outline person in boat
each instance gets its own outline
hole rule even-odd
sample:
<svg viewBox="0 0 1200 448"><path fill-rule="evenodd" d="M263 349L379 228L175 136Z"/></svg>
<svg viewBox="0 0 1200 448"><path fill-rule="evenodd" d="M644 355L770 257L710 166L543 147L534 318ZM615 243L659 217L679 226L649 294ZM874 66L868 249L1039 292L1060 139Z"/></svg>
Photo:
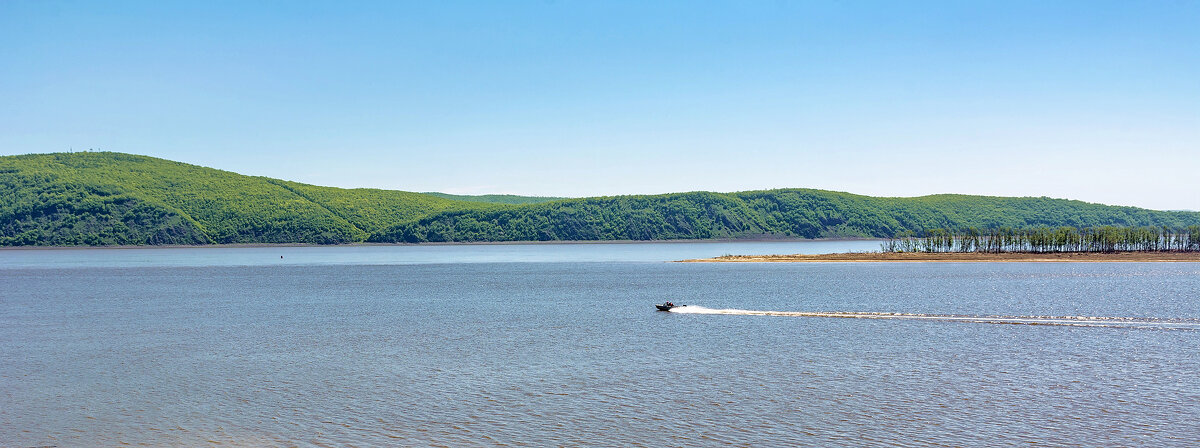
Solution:
<svg viewBox="0 0 1200 448"><path fill-rule="evenodd" d="M672 302L668 301L663 305L670 307L674 307L675 306Z"/></svg>

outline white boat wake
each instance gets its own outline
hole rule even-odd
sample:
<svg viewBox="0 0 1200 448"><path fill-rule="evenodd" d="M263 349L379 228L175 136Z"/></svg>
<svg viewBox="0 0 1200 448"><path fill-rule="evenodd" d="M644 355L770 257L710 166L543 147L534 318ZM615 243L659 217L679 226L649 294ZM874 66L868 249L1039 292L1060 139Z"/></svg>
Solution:
<svg viewBox="0 0 1200 448"><path fill-rule="evenodd" d="M716 309L693 305L672 308L669 312L683 314L704 314L795 317L921 320L997 324L1096 327L1137 328L1168 330L1200 330L1200 319L1180 318L1126 317L1070 316L1038 316L972 315L868 312L776 311L729 309Z"/></svg>

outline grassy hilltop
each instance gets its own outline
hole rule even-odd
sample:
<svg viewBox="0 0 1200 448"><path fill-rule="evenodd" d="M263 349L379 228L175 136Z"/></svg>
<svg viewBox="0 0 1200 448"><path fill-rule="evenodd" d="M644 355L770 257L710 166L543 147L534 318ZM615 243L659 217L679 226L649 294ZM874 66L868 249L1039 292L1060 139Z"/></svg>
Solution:
<svg viewBox="0 0 1200 448"><path fill-rule="evenodd" d="M150 157L108 152L43 154L0 157L0 246L41 245L154 245L169 244L413 242L696 239L754 237L822 237L845 236L884 237L936 228L1074 226L1183 226L1200 224L1200 213L1154 211L1130 207L1117 207L1058 199L941 195L912 198L880 198L811 189L791 189L732 193L700 192L573 199L520 197L507 195L463 196L368 189L339 189L240 174Z"/></svg>

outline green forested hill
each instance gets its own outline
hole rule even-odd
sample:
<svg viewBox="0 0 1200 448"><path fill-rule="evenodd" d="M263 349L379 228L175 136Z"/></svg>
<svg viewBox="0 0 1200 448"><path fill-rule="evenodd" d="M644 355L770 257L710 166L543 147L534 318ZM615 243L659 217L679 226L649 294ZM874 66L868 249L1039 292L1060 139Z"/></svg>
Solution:
<svg viewBox="0 0 1200 448"><path fill-rule="evenodd" d="M516 207L484 209L462 209L437 213L412 221L403 222L370 237L374 242L573 240L628 240L754 237L887 237L933 229L1064 226L1089 227L1106 225L1180 227L1200 223L1200 213L1154 211L1129 207L1115 207L1068 200L1041 198L1011 198L953 195L940 195L915 198L880 198L802 188L722 194L701 192L646 196L627 196L575 199Z"/></svg>
<svg viewBox="0 0 1200 448"><path fill-rule="evenodd" d="M0 245L65 245L256 243L298 243L333 244L361 241L380 226L451 208L457 202L413 193L375 190L347 190L313 186L239 174L143 156L114 153L75 153L0 157Z"/></svg>
<svg viewBox="0 0 1200 448"><path fill-rule="evenodd" d="M1200 213L1155 211L1055 199L941 195L912 198L879 198L818 190L796 189L727 193L696 192L661 195L568 199L507 196L461 196L367 189L339 189L250 176L149 157L117 153L66 153L0 157L0 245L137 245L239 243L305 243L483 241L636 240L727 238L769 236L810 238L840 236L886 237L937 228L1075 226L1183 226L1200 224Z"/></svg>

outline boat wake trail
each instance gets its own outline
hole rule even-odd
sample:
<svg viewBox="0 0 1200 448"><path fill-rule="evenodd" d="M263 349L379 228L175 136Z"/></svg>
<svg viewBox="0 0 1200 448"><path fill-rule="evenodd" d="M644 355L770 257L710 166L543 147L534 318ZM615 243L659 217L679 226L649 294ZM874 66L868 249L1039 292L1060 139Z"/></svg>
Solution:
<svg viewBox="0 0 1200 448"><path fill-rule="evenodd" d="M1005 315L971 315L865 312L774 311L747 310L737 309L716 309L692 305L670 309L671 313L796 317L878 319L917 320L994 324L1090 327L1135 328L1165 330L1200 330L1200 319L1184 318L1122 317L1075 316L1027 316Z"/></svg>

